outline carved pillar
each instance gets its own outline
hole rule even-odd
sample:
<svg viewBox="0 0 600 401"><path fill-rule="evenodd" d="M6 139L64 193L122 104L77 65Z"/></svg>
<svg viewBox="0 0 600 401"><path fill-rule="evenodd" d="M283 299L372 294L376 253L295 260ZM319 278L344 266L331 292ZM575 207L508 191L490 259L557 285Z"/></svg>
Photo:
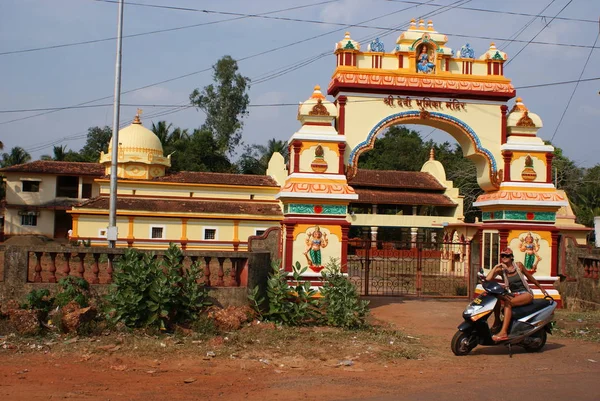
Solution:
<svg viewBox="0 0 600 401"><path fill-rule="evenodd" d="M294 163L293 172L297 174L300 170L299 162L300 160L300 153L302 142L297 140L292 143L293 149L293 153Z"/></svg>
<svg viewBox="0 0 600 401"><path fill-rule="evenodd" d="M343 96L339 96L337 100L339 105L338 127L338 134L341 135L345 135L345 106L347 102L347 97L342 95Z"/></svg>
<svg viewBox="0 0 600 401"><path fill-rule="evenodd" d="M558 240L559 232L555 231L551 233L552 248L551 261L551 276L556 277L558 274Z"/></svg>
<svg viewBox="0 0 600 401"><path fill-rule="evenodd" d="M508 106L504 105L500 105L501 113L501 144L505 144L507 141L507 116Z"/></svg>
<svg viewBox="0 0 600 401"><path fill-rule="evenodd" d="M508 151L503 151L502 154L504 162L504 176L503 181L506 182L510 181L511 170L510 167L512 159L513 153L514 152Z"/></svg>
<svg viewBox="0 0 600 401"><path fill-rule="evenodd" d="M505 229L501 229L499 230L500 244L500 252L508 246L508 240L509 230Z"/></svg>
<svg viewBox="0 0 600 401"><path fill-rule="evenodd" d="M293 235L294 227L292 224L287 224L285 227L286 236L285 237L285 254L284 269L287 271L292 271L293 259L293 245L294 239Z"/></svg>
<svg viewBox="0 0 600 401"><path fill-rule="evenodd" d="M346 144L342 142L341 141L338 145L339 159L338 174L345 174L345 166L344 162L345 158L345 152Z"/></svg>

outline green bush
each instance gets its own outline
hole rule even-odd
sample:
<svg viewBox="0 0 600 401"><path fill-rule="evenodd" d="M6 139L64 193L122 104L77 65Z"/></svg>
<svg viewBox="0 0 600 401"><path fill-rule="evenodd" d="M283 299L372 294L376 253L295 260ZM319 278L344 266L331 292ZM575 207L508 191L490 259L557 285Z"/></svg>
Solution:
<svg viewBox="0 0 600 401"><path fill-rule="evenodd" d="M366 323L366 318L369 312L368 306L369 302L360 299L358 292L355 286L342 274L338 265L332 262L322 272L324 283L320 290L322 296L321 301L321 305L324 311L326 325L351 329L363 327Z"/></svg>
<svg viewBox="0 0 600 401"><path fill-rule="evenodd" d="M37 290L35 289L26 295L26 302L20 305L22 309L27 309L38 310L42 312L44 316L48 314L53 307L54 303L54 298L50 297L50 293L48 289L41 289Z"/></svg>
<svg viewBox="0 0 600 401"><path fill-rule="evenodd" d="M307 267L302 268L298 262L293 268L293 280L288 282L288 272L279 269L278 263L274 263L267 284L266 299L259 296L259 290L256 286L249 294L250 303L257 313L259 318L290 326L318 325L322 324L346 328L356 328L364 326L369 311L367 301L361 301L354 285L341 273L334 260L322 273L322 278L324 283L319 292L311 288L311 281L301 281L300 277L307 271Z"/></svg>
<svg viewBox="0 0 600 401"><path fill-rule="evenodd" d="M67 276L62 278L58 281L59 291L55 298L56 305L62 308L63 307L72 301L77 302L82 307L87 307L89 304L89 283L84 279L80 277L71 276Z"/></svg>
<svg viewBox="0 0 600 401"><path fill-rule="evenodd" d="M197 318L200 311L209 305L207 288L197 282L202 270L195 262L186 272L182 264L183 256L181 249L171 243L162 261L157 261L152 254L142 253L134 249L129 249L121 259L116 263L112 286L107 297L107 301L110 306L108 311L109 319L116 323L120 321L129 327L156 327L162 330L172 329L173 324L192 321Z"/></svg>

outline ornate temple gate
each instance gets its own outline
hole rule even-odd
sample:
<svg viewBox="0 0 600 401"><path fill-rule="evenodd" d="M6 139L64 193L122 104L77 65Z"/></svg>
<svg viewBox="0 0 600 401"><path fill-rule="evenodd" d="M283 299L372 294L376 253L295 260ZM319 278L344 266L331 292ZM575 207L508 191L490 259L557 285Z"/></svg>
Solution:
<svg viewBox="0 0 600 401"><path fill-rule="evenodd" d="M473 286L473 275L479 270L478 249L471 248L479 245L475 243L445 243L435 246L430 243L383 242L379 241L375 242L366 240L350 244L348 258L348 277L355 284L361 295L370 296L404 296L427 297L470 297Z"/></svg>
<svg viewBox="0 0 600 401"><path fill-rule="evenodd" d="M448 37L436 31L431 21L413 20L407 30L401 33L391 51L385 51L383 43L375 40L362 52L360 43L347 34L335 47L336 67L326 92L334 100L329 102L317 85L308 100L299 105L297 118L303 126L289 140L289 164L281 157L270 160L268 173L282 183L278 198L284 209L282 252L283 266L290 274L295 263L307 263L309 268L304 278L317 282L329 259L339 260L343 272L348 271L365 294L432 296L457 296L465 285L470 288L469 271L473 271L471 260L490 268L499 255L499 250L508 246L554 297L560 297L553 285L557 279L557 257L559 230L557 212L569 205L565 194L557 190L552 182L553 146L545 144L538 134L543 125L540 117L528 109L519 97L509 110L508 102L516 96L516 90L504 73L504 65L509 57L492 43L477 56L467 43L456 52L447 46ZM477 182L484 192L473 204L482 211L481 220L473 223L478 233L467 236L468 224L459 218L448 222L471 243L482 243L484 248L473 258L454 251L452 258L444 257L444 250L431 250L422 245L399 246L395 249L383 249L383 245L363 247L364 254L353 250L348 236L351 223L348 205L359 198L347 181L357 173L360 156L374 147L376 138L390 126L416 124L445 131L457 141L465 157L473 162L477 171ZM367 226L378 226L375 216ZM457 271L456 254L463 270ZM416 219L407 226L420 227ZM542 296L540 290L533 290L536 296Z"/></svg>

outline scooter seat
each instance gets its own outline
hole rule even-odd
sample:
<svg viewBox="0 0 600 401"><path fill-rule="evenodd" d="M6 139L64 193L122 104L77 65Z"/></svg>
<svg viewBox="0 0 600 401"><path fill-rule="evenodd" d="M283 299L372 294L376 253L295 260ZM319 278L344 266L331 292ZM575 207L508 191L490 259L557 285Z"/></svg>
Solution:
<svg viewBox="0 0 600 401"><path fill-rule="evenodd" d="M529 315L546 307L550 305L552 301L545 299L536 299L531 303L526 305L515 307L511 310L513 315L512 318L517 320Z"/></svg>

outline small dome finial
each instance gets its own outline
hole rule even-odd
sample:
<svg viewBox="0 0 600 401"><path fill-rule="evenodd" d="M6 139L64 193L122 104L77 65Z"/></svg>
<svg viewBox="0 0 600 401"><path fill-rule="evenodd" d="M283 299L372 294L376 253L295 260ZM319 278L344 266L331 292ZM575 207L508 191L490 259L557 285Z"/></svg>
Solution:
<svg viewBox="0 0 600 401"><path fill-rule="evenodd" d="M433 146L430 150L429 160L432 161L436 160L435 159L435 152Z"/></svg>
<svg viewBox="0 0 600 401"><path fill-rule="evenodd" d="M141 124L141 120L140 117L143 112L141 108L140 110L138 107L136 115L133 120L133 124Z"/></svg>
<svg viewBox="0 0 600 401"><path fill-rule="evenodd" d="M325 96L322 94L320 85L315 85L313 93L311 97L311 98L316 99L325 99Z"/></svg>

